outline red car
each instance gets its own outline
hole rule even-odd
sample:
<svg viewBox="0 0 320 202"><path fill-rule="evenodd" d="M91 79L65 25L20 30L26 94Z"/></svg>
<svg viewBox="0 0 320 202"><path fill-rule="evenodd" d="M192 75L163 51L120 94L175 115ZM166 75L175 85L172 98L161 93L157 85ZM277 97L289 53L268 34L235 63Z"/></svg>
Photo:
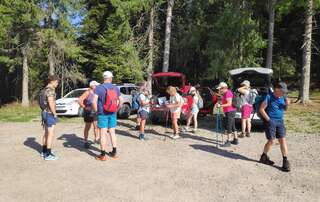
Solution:
<svg viewBox="0 0 320 202"><path fill-rule="evenodd" d="M154 104L151 108L151 116L153 122L165 121L170 118L169 114L169 110L164 105L165 100L168 101L170 96L166 93L167 86L173 86L177 88L177 92L184 98L185 102L182 107L181 118L182 120L186 120L189 113L191 109L192 103L192 97L188 93L191 87L191 86L186 84L186 78L184 74L176 72L163 72L159 73L152 74L152 91L153 95L152 99Z"/></svg>

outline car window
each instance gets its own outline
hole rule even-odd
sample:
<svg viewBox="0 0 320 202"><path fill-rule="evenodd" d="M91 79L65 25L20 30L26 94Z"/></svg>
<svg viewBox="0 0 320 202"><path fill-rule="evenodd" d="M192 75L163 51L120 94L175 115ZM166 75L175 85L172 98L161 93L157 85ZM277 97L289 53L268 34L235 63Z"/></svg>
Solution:
<svg viewBox="0 0 320 202"><path fill-rule="evenodd" d="M121 93L126 95L127 93L127 89L124 87L120 87L120 91Z"/></svg>
<svg viewBox="0 0 320 202"><path fill-rule="evenodd" d="M86 90L82 89L80 90L74 90L70 92L65 96L63 97L66 98L77 98L81 96Z"/></svg>
<svg viewBox="0 0 320 202"><path fill-rule="evenodd" d="M136 87L128 87L128 89L129 93L127 94L131 95L135 94L138 90Z"/></svg>

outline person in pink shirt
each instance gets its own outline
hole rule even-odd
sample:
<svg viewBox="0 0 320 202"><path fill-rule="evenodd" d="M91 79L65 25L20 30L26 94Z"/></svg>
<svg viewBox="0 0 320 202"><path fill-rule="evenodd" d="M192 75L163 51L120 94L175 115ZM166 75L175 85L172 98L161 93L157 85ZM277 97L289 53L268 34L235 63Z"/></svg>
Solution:
<svg viewBox="0 0 320 202"><path fill-rule="evenodd" d="M239 143L238 141L236 129L235 124L235 119L236 109L232 104L233 95L232 91L228 89L228 85L224 82L221 82L217 88L219 90L219 94L222 95L221 102L216 104L216 107L221 107L223 110L225 115L224 120L224 126L227 133L228 138L224 145L222 146L226 147L230 147L232 143L233 144L237 145ZM234 137L235 138L231 141L230 142L230 137L232 133Z"/></svg>

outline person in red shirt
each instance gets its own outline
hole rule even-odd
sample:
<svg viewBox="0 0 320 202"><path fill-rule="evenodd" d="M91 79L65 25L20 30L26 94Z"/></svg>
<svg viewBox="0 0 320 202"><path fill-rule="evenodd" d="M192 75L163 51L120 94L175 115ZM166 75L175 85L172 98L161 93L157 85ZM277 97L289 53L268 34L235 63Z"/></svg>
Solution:
<svg viewBox="0 0 320 202"><path fill-rule="evenodd" d="M222 96L221 100L221 104L219 103L216 104L216 107L221 107L223 110L225 115L224 119L224 123L225 129L227 132L228 139L227 140L223 146L226 147L230 147L232 143L233 144L237 145L239 143L238 141L236 129L235 124L235 119L236 109L232 104L233 95L232 91L228 89L228 85L224 82L221 82L217 88ZM230 142L230 137L232 133L234 137L235 138L231 141Z"/></svg>

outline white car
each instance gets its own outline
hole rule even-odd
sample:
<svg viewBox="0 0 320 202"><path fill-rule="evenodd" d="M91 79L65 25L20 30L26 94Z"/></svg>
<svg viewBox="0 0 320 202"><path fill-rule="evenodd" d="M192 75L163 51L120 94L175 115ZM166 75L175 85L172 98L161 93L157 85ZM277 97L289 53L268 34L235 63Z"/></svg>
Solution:
<svg viewBox="0 0 320 202"><path fill-rule="evenodd" d="M57 115L62 116L80 116L82 115L82 111L78 103L78 98L89 88L82 88L80 89L76 89L71 91L62 98L58 99L56 102L56 109Z"/></svg>

